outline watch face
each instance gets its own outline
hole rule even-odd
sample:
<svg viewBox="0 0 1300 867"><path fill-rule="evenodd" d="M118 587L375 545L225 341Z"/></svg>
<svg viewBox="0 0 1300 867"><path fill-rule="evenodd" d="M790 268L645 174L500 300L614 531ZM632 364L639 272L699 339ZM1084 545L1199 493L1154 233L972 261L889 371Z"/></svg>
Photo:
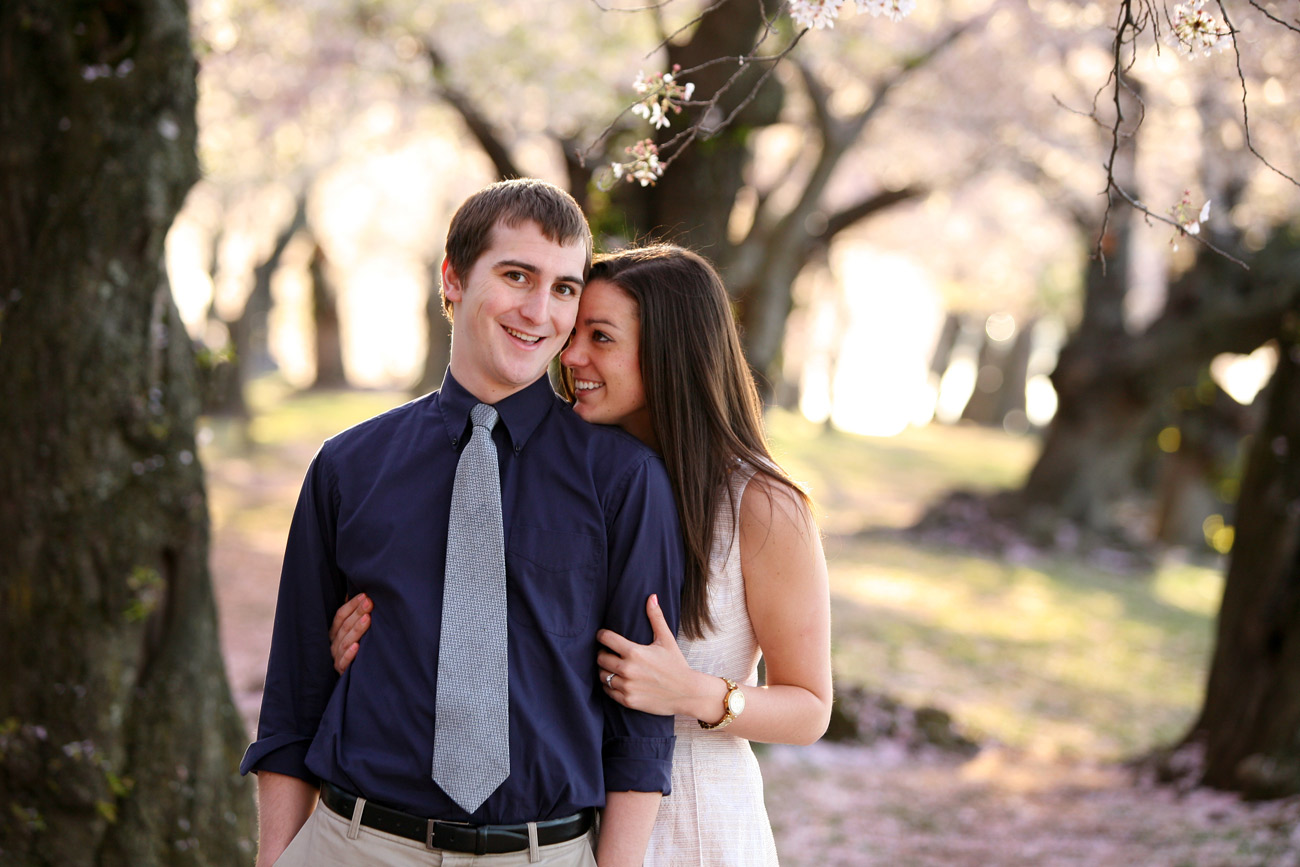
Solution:
<svg viewBox="0 0 1300 867"><path fill-rule="evenodd" d="M729 693L727 701L727 710L734 715L738 715L744 710L745 704L745 695L740 689L735 689Z"/></svg>

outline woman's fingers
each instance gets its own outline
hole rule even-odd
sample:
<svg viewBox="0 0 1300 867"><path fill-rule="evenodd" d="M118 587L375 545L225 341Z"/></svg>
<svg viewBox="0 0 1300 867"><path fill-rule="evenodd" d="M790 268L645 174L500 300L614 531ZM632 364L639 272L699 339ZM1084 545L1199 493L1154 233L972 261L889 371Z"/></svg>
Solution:
<svg viewBox="0 0 1300 867"><path fill-rule="evenodd" d="M369 628L370 622L369 615L361 615L350 625L344 627L344 631L331 642L331 654L334 661L334 667L340 674L346 669L355 655L359 640Z"/></svg>
<svg viewBox="0 0 1300 867"><path fill-rule="evenodd" d="M370 599L364 594L359 594L347 600L336 612L329 629L329 637L332 642L350 628L363 614L368 613L371 607Z"/></svg>
<svg viewBox="0 0 1300 867"><path fill-rule="evenodd" d="M600 629L596 635L597 641L619 656L626 656L628 651L640 646L634 642L609 629Z"/></svg>
<svg viewBox="0 0 1300 867"><path fill-rule="evenodd" d="M648 597L646 608L648 618L651 624L656 644L676 644L676 637L673 631L668 625L657 600L657 594L653 594Z"/></svg>
<svg viewBox="0 0 1300 867"><path fill-rule="evenodd" d="M341 674L351 663L359 647L358 642L371 625L369 613L373 606L369 599L363 593L345 602L336 613L330 629L331 654L335 670Z"/></svg>
<svg viewBox="0 0 1300 867"><path fill-rule="evenodd" d="M359 644L354 642L343 650L341 656L335 656L335 661L334 665L335 669L339 674L343 674L350 665L354 658L359 648Z"/></svg>

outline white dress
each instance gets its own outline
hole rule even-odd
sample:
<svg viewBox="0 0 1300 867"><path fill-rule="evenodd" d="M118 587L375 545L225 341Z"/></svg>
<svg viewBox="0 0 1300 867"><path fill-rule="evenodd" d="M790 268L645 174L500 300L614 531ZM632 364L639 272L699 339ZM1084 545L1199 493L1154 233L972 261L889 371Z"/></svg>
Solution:
<svg viewBox="0 0 1300 867"><path fill-rule="evenodd" d="M721 731L703 730L696 719L678 716L675 721L676 744L673 758L671 795L662 800L644 863L648 867L761 867L778 864L774 841L763 798L763 785L759 766L748 741ZM728 677L742 685L756 686L760 652L748 614L740 560L739 538L729 500L724 499L716 517L709 571L709 606L715 627L699 641L679 638L678 643L691 669ZM737 506L753 471L747 467L731 476Z"/></svg>

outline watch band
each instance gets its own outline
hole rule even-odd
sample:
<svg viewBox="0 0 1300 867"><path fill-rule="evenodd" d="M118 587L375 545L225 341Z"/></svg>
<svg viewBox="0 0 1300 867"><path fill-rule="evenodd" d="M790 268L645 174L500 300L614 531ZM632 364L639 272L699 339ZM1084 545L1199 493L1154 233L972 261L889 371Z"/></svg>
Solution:
<svg viewBox="0 0 1300 867"><path fill-rule="evenodd" d="M739 687L736 682L726 677L720 677L729 688L723 699L724 716L717 723L707 723L702 720L697 720L701 728L707 730L718 730L726 727L738 716L743 707L743 701L740 709L734 712L731 707L733 694L739 692ZM743 700L743 692L740 696Z"/></svg>

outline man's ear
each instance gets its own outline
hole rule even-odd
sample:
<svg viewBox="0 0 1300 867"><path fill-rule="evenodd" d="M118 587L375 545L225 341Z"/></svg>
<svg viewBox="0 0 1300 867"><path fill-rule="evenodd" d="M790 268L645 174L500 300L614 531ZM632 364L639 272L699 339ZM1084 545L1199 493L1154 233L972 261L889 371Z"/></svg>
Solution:
<svg viewBox="0 0 1300 867"><path fill-rule="evenodd" d="M463 298L463 286L459 277L447 258L444 258L441 267L441 273L442 293L445 300L451 303L460 302Z"/></svg>

